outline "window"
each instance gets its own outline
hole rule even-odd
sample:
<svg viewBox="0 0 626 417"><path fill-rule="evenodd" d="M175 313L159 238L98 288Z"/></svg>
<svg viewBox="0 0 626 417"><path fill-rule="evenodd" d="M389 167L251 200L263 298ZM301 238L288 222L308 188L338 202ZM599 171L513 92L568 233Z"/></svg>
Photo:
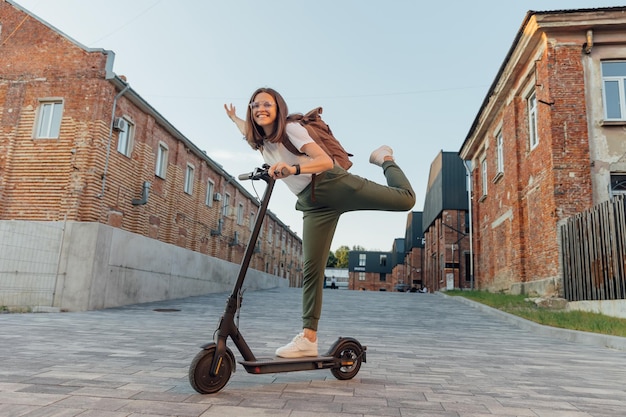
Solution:
<svg viewBox="0 0 626 417"><path fill-rule="evenodd" d="M487 182L488 184L487 177L487 161L484 157L481 161L481 181L482 189L481 189L483 199L487 194Z"/></svg>
<svg viewBox="0 0 626 417"><path fill-rule="evenodd" d="M268 242L271 243L273 239L273 224L271 224L269 225L268 238Z"/></svg>
<svg viewBox="0 0 626 417"><path fill-rule="evenodd" d="M380 273L379 276L379 281L382 282L386 282L386 273Z"/></svg>
<svg viewBox="0 0 626 417"><path fill-rule="evenodd" d="M360 254L359 255L359 266L365 266L366 264L366 254L362 253Z"/></svg>
<svg viewBox="0 0 626 417"><path fill-rule="evenodd" d="M625 83L626 75L626 61L614 61L612 62L602 62L601 67L603 88L604 116L606 120L626 120L626 87Z"/></svg>
<svg viewBox="0 0 626 417"><path fill-rule="evenodd" d="M208 207L212 207L213 205L213 196L215 188L215 183L211 180L209 179L207 183L206 196L205 203Z"/></svg>
<svg viewBox="0 0 626 417"><path fill-rule="evenodd" d="M537 106L536 93L534 90L530 95L527 100L528 111L529 133L529 144L531 150L535 148L538 144L539 139L537 129Z"/></svg>
<svg viewBox="0 0 626 417"><path fill-rule="evenodd" d="M128 157L130 157L132 149L132 142L134 130L134 125L125 119L120 119L124 122L118 124L118 143L117 150L122 154Z"/></svg>
<svg viewBox="0 0 626 417"><path fill-rule="evenodd" d="M222 212L222 216L227 217L228 215L228 211L230 204L230 194L226 193L225 193L223 201Z"/></svg>
<svg viewBox="0 0 626 417"><path fill-rule="evenodd" d="M618 195L626 195L626 173L621 173L617 174L611 174L610 181L610 197L612 198Z"/></svg>
<svg viewBox="0 0 626 417"><path fill-rule="evenodd" d="M366 274L363 272L359 272L358 277L359 281L365 281L366 278Z"/></svg>
<svg viewBox="0 0 626 417"><path fill-rule="evenodd" d="M279 247L281 242L281 237L280 230L277 229L276 231L275 244L276 247Z"/></svg>
<svg viewBox="0 0 626 417"><path fill-rule="evenodd" d="M63 107L62 101L43 101L40 103L35 138L58 138L59 136Z"/></svg>
<svg viewBox="0 0 626 417"><path fill-rule="evenodd" d="M504 173L504 168L503 145L503 136L501 131L500 130L496 136L496 164L497 174L501 174Z"/></svg>
<svg viewBox="0 0 626 417"><path fill-rule="evenodd" d="M255 216L256 216L255 212L251 212L250 214L249 225L249 230L252 231L253 231L255 223ZM262 228L260 231L259 238L262 234Z"/></svg>
<svg viewBox="0 0 626 417"><path fill-rule="evenodd" d="M184 186L184 192L190 195L193 193L194 173L194 166L190 164L187 164Z"/></svg>
<svg viewBox="0 0 626 417"><path fill-rule="evenodd" d="M243 225L244 221L244 205L241 203L239 203L237 207L237 225Z"/></svg>
<svg viewBox="0 0 626 417"><path fill-rule="evenodd" d="M380 266L385 267L387 263L387 256L385 255L380 255L380 260L379 258Z"/></svg>
<svg viewBox="0 0 626 417"><path fill-rule="evenodd" d="M168 160L168 149L167 145L163 143L159 143L157 153L155 172L155 175L161 178L165 179L167 170Z"/></svg>

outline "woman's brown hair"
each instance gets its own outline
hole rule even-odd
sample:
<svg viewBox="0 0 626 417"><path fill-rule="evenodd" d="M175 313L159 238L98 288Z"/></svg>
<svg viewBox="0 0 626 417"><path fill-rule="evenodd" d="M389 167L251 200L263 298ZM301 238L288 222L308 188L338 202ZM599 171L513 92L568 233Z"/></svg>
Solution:
<svg viewBox="0 0 626 417"><path fill-rule="evenodd" d="M247 106L246 121L246 132L249 132L246 138L249 145L256 150L261 149L264 141L275 143L281 142L286 133L286 128L288 112L288 108L286 102L278 92L271 88L258 88L252 95L248 104L252 103L257 95L261 93L265 93L269 94L273 97L276 104L276 117L271 135L266 137L264 131L254 120L252 114L252 110L249 105Z"/></svg>

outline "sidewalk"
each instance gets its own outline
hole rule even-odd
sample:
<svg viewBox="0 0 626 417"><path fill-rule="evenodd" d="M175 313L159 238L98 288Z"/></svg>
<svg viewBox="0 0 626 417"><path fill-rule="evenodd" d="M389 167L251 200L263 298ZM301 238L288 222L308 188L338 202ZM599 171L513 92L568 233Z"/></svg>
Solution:
<svg viewBox="0 0 626 417"><path fill-rule="evenodd" d="M545 333L456 298L432 294L342 291L326 290L323 317L320 326L320 351L324 351L339 336L353 336L367 347L367 361L353 380L337 381L328 370L261 375L249 375L239 364L225 389L214 395L199 395L190 387L187 374L189 365L202 344L210 341L228 294L216 294L179 300L80 313L0 314L0 416L56 417L255 416L289 417L380 416L411 417L555 416L582 417L623 416L626 409L626 352L580 341L563 340L556 333ZM289 288L245 293L240 328L257 356L266 356L293 337L300 328L300 289Z"/></svg>

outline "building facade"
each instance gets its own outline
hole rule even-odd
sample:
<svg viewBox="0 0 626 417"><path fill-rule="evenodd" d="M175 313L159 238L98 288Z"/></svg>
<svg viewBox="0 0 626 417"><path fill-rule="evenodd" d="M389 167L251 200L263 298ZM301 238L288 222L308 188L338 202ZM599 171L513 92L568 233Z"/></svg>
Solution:
<svg viewBox="0 0 626 417"><path fill-rule="evenodd" d="M626 125L626 7L544 12L528 12L459 152L462 159L472 162L472 194L476 281L481 288L493 290L511 289L515 292L559 293L560 273L558 224L565 219L623 192L626 178L626 150L623 130Z"/></svg>
<svg viewBox="0 0 626 417"><path fill-rule="evenodd" d="M424 284L430 291L436 291L442 289L471 288L470 247L468 207L467 176L465 167L463 162L455 152L445 152L441 151L433 161L431 165L422 218L422 227L424 232L423 277Z"/></svg>
<svg viewBox="0 0 626 417"><path fill-rule="evenodd" d="M236 263L240 263L260 203L227 172L180 132L134 90L126 79L113 73L114 52L85 47L11 1L1 0L0 5L0 169L0 219L93 222L105 224L203 254ZM250 267L288 279L294 287L302 284L302 240L273 214L268 213Z"/></svg>

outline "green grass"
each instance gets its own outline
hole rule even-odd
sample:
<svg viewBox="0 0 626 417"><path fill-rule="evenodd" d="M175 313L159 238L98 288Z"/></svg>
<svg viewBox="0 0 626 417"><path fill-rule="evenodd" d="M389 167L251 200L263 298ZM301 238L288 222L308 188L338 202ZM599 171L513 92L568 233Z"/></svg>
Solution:
<svg viewBox="0 0 626 417"><path fill-rule="evenodd" d="M617 336L626 337L626 319L612 317L601 314L579 311L573 311L557 310L539 307L528 299L528 295L515 295L482 291L465 291L455 290L445 292L446 295L455 296L462 296L472 300L543 325L574 330Z"/></svg>

